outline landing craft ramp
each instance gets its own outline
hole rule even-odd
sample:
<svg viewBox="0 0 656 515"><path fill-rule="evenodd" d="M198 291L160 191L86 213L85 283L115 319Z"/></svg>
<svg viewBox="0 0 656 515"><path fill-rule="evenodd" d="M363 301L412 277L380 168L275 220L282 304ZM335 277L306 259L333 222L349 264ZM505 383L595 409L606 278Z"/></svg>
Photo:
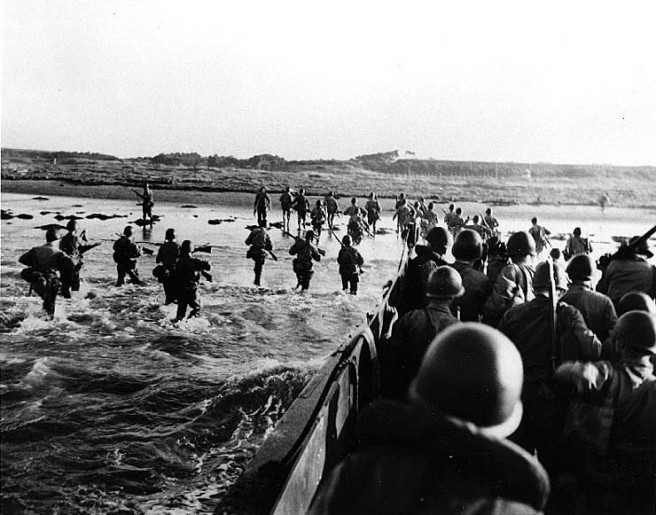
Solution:
<svg viewBox="0 0 656 515"><path fill-rule="evenodd" d="M276 514L281 515L305 513L310 506L322 479L346 454L352 444L357 416L362 409L379 396L381 382L379 360L381 345L396 318L396 307L407 268L407 253L404 249L396 278L387 285L381 302L368 318L367 323L353 334L349 341L332 354L324 365L303 390L232 487L219 507L215 510L215 514Z"/></svg>

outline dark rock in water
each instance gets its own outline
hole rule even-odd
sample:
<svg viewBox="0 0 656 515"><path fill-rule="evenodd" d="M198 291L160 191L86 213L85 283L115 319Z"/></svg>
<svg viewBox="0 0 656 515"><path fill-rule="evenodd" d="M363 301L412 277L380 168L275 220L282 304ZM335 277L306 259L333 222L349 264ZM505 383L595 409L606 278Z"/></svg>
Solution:
<svg viewBox="0 0 656 515"><path fill-rule="evenodd" d="M213 225L218 225L225 222L233 222L237 220L235 218L231 218L229 219L212 219L208 220L208 224Z"/></svg>
<svg viewBox="0 0 656 515"><path fill-rule="evenodd" d="M193 215L194 218L198 218L198 215Z"/></svg>
<svg viewBox="0 0 656 515"><path fill-rule="evenodd" d="M9 211L4 210L0 210L0 219L5 220L9 220L14 218L14 215Z"/></svg>
<svg viewBox="0 0 656 515"><path fill-rule="evenodd" d="M33 200L46 201L50 200L49 198L43 197L33 197Z"/></svg>
<svg viewBox="0 0 656 515"><path fill-rule="evenodd" d="M59 221L67 219L70 220L80 220L84 218L76 215L65 215L59 214L54 217L54 218Z"/></svg>
<svg viewBox="0 0 656 515"><path fill-rule="evenodd" d="M47 230L53 228L51 229L60 230L66 230L66 226L65 226L58 224L45 224L47 225L43 225L35 227L36 229Z"/></svg>
<svg viewBox="0 0 656 515"><path fill-rule="evenodd" d="M74 204L70 207L79 208L84 207L83 205L79 204Z"/></svg>
<svg viewBox="0 0 656 515"><path fill-rule="evenodd" d="M118 218L123 218L128 216L126 215L119 215L117 214L107 215L100 213L93 213L91 214L86 216L87 219L98 219L104 221L109 219Z"/></svg>
<svg viewBox="0 0 656 515"><path fill-rule="evenodd" d="M30 214L19 214L15 216L17 217L15 218L23 219L27 220L35 218L34 217L34 216Z"/></svg>
<svg viewBox="0 0 656 515"><path fill-rule="evenodd" d="M50 211L42 211L41 210L40 215L44 216L53 213Z"/></svg>
<svg viewBox="0 0 656 515"><path fill-rule="evenodd" d="M151 220L148 220L138 219L132 222L130 222L134 224L141 227L145 226L152 225L157 222L160 221L160 217L158 215L154 215Z"/></svg>
<svg viewBox="0 0 656 515"><path fill-rule="evenodd" d="M218 225L222 223L223 221L224 220L214 219L210 219L209 221L208 219L208 224L213 225ZM5 216L3 211L3 217Z"/></svg>
<svg viewBox="0 0 656 515"><path fill-rule="evenodd" d="M181 208L189 208L194 209L198 207L194 205L193 205L182 205Z"/></svg>

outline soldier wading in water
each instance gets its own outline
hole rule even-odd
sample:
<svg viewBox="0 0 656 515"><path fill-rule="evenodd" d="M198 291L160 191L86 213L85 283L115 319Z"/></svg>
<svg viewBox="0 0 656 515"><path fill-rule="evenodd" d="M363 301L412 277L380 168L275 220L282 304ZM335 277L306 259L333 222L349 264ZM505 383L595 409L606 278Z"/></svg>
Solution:
<svg viewBox="0 0 656 515"><path fill-rule="evenodd" d="M293 245L289 250L289 254L298 256L293 261L293 269L297 277L297 283L296 288L301 288L302 292L309 288L310 281L314 273L312 269L313 267L313 261L320 261L321 257L321 253L312 243L315 236L313 230L308 230L305 235L305 239L297 238Z"/></svg>
<svg viewBox="0 0 656 515"><path fill-rule="evenodd" d="M254 270L255 276L254 283L257 287L261 285L261 278L262 270L268 254L274 256L272 252L273 246L265 227L267 223L262 219L259 226L253 229L245 241L245 245L251 245L245 257L252 259L255 265Z"/></svg>
<svg viewBox="0 0 656 515"><path fill-rule="evenodd" d="M191 256L194 250L193 245L190 240L185 240L180 247L180 256L177 263L174 275L175 290L177 295L177 314L174 323L178 322L184 319L188 305L191 309L189 318L198 316L201 307L197 297L197 290L201 273L208 271L211 267L209 262Z"/></svg>
<svg viewBox="0 0 656 515"><path fill-rule="evenodd" d="M54 242L58 239L57 229L49 228L46 232L46 244L33 248L19 258L19 262L29 267L21 271L21 277L30 283L30 293L33 288L43 300L43 308L50 317L54 316L56 297L62 282L69 281L74 267L73 260L54 246Z"/></svg>

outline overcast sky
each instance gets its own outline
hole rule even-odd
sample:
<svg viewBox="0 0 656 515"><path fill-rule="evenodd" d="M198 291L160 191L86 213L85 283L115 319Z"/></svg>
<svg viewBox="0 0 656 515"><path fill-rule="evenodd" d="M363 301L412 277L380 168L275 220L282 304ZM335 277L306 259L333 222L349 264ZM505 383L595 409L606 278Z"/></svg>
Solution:
<svg viewBox="0 0 656 515"><path fill-rule="evenodd" d="M656 165L656 6L654 1L412 1L221 1L2 0L2 147L51 150L96 151L123 157L150 156L163 152L193 152L244 157L266 152L293 159L347 158L366 153L408 149L425 158L467 160Z"/></svg>

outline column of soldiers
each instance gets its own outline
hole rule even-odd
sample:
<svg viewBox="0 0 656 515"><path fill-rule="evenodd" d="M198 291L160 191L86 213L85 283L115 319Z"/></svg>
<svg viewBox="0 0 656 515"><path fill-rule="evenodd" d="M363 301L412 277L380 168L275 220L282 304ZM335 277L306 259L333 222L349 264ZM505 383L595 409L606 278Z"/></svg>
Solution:
<svg viewBox="0 0 656 515"><path fill-rule="evenodd" d="M502 242L491 209L472 225L485 225L486 232L468 226L454 205L449 207L443 227L431 228L426 235L427 245L416 245L395 305L400 314L380 355L385 399L365 411L358 419L358 445L324 480L310 513L504 513L655 514L656 507L656 268L647 261L653 255L646 242L656 227L641 237L635 236L614 255L602 261L602 278L594 288L593 280L595 265L590 256L591 248L577 227L567 245L569 261L565 267L550 258L540 261L533 231L519 231ZM531 226L543 237L549 235L534 219ZM447 262L446 255L450 246L455 262ZM488 245L487 267L481 259ZM408 202L402 198L397 211Z"/></svg>

